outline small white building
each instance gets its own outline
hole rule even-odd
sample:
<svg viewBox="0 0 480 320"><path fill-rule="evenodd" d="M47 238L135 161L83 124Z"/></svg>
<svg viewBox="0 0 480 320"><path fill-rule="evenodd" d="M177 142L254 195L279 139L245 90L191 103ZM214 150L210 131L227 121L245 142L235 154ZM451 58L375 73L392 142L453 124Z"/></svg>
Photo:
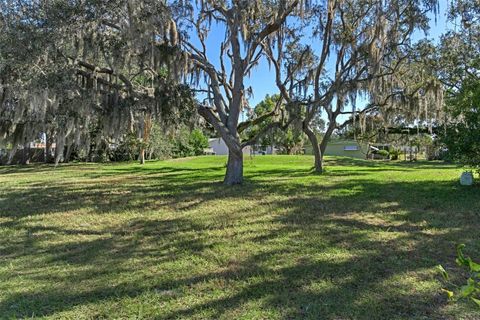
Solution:
<svg viewBox="0 0 480 320"><path fill-rule="evenodd" d="M208 140L209 146L209 148L204 149L204 150L206 154L221 155L228 155L228 148L226 144L222 138L212 138ZM243 154L246 155L250 155L251 153L252 148L249 146L247 146L243 148Z"/></svg>

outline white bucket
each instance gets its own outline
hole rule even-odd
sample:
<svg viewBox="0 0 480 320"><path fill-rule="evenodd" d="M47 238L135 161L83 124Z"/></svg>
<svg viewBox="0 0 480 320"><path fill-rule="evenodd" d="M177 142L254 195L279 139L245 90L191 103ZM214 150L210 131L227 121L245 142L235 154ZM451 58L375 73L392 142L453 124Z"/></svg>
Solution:
<svg viewBox="0 0 480 320"><path fill-rule="evenodd" d="M473 173L468 171L466 171L462 173L460 177L460 184L464 186L470 186L472 185L474 180Z"/></svg>

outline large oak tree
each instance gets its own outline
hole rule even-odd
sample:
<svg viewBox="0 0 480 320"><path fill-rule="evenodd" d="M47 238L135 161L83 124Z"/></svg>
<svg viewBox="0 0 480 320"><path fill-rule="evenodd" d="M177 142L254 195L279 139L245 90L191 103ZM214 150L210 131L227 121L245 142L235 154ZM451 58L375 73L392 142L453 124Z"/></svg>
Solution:
<svg viewBox="0 0 480 320"><path fill-rule="evenodd" d="M415 93L409 91L404 76L400 71L404 63L412 56L412 34L418 30L427 30L429 21L426 13L437 11L437 2L433 0L425 1L410 1L400 0L388 1L372 0L368 1L354 0L326 0L317 2L312 6L306 25L302 28L290 29L289 32L277 33L275 38L265 44L265 49L276 70L276 83L286 102L295 102L306 109L303 115L303 129L312 144L315 158L315 170L321 173L323 169L322 160L329 140L333 132L351 122L361 122L367 113L376 112L387 106L391 110L414 100L408 98L416 94L418 101L430 103L430 99L418 89ZM327 117L328 124L320 142L311 127L312 120L320 113ZM356 105L359 96L368 103L362 105ZM313 40L308 45L305 40L306 34ZM345 123L339 123L342 116L349 118ZM398 108L396 114L404 112Z"/></svg>
<svg viewBox="0 0 480 320"><path fill-rule="evenodd" d="M42 133L46 134L47 149L56 142L56 162L63 160L65 145L67 157L73 146L88 153L90 146L108 145L112 140L118 142L126 132L136 132L140 138L148 133L152 119L170 126L193 113L193 99L187 87L180 85L181 79L187 69L187 56L181 53L178 40L179 36L172 18L172 8L162 1L144 0L114 1L2 1L1 12L2 33L0 37L0 142L11 144L14 152L17 147L35 140Z"/></svg>
<svg viewBox="0 0 480 320"><path fill-rule="evenodd" d="M225 142L229 150L227 167L224 183L230 185L242 183L243 179L243 156L242 149L246 146L255 142L255 138L242 141L240 135L252 122L239 123L240 116L247 106L252 88L247 88L245 84L247 78L255 71L255 67L264 56L263 43L280 31L285 26L288 17L300 12L300 8L306 5L303 1L295 0L264 1L258 0L253 1L235 0L228 1L208 0L197 1L198 7L193 8L190 15L181 20L182 26L189 27L195 35L190 37L186 36L181 39L182 47L188 54L193 65L198 90L204 92L207 98L206 103L199 106L199 112L215 129ZM223 33L221 40L217 38L213 46L207 41L212 28ZM214 63L216 57L218 57L218 63ZM216 56L212 57L213 52Z"/></svg>

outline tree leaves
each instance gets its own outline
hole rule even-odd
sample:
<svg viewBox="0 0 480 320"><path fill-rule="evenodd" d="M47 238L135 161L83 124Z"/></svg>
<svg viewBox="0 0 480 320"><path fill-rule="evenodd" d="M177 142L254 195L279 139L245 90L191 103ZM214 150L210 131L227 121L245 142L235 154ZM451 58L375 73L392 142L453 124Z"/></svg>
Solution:
<svg viewBox="0 0 480 320"><path fill-rule="evenodd" d="M87 150L89 146L90 134L94 140L122 139L126 133L141 126L144 112L149 111L157 121L163 121L162 125L171 125L190 120L194 103L190 90L179 84L188 70L188 57L178 49L179 34L170 9L163 1L140 0L120 1L96 1L57 2L25 2L20 6L9 6L9 10L0 10L1 20L5 22L5 31L0 36L0 65L1 83L7 83L11 88L1 101L0 110L0 121L10 124L2 127L0 134L9 143L15 145L36 140L41 132L49 131L51 136L55 136L59 152L56 161L60 161L63 153L62 144L75 144L77 148ZM18 125L28 123L29 131L21 129L27 127ZM109 145L98 141L97 146Z"/></svg>
<svg viewBox="0 0 480 320"><path fill-rule="evenodd" d="M456 248L457 255L456 259L456 263L460 266L466 267L470 275L468 279L466 284L458 288L458 286L450 282L448 272L440 265L436 267L440 272L445 282L450 286L456 288L456 294L454 291L442 288L441 290L446 293L449 299L455 299L458 295L458 299L469 299L475 303L480 308L480 264L473 262L471 258L464 255L463 250L466 246L463 244L459 244Z"/></svg>

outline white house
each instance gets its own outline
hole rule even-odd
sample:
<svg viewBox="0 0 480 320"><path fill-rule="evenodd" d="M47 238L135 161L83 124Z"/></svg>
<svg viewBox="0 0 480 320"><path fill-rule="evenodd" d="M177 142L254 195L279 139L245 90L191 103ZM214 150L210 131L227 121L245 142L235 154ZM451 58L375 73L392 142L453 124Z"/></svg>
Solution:
<svg viewBox="0 0 480 320"><path fill-rule="evenodd" d="M221 155L228 155L228 148L226 144L222 138L212 138L208 140L209 146L209 147L204 150L206 154ZM247 146L243 148L243 154L246 155L250 155L252 150L250 146Z"/></svg>

